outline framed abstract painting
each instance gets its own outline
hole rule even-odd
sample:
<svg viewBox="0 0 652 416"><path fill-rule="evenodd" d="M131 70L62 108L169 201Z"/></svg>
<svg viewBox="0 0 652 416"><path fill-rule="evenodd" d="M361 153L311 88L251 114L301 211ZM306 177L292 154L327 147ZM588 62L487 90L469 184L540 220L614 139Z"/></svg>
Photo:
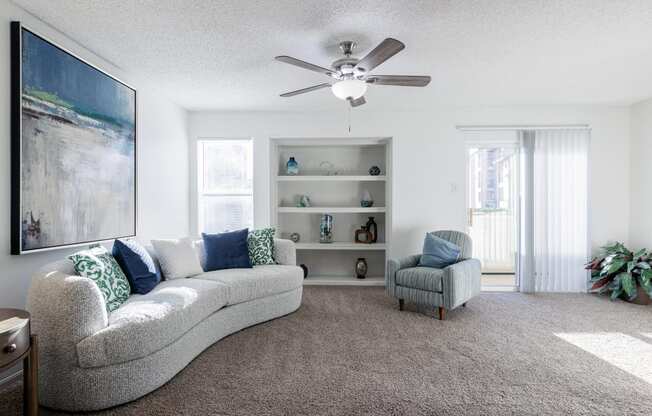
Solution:
<svg viewBox="0 0 652 416"><path fill-rule="evenodd" d="M16 22L11 23L11 140L11 201L11 248L12 254L22 254L136 235L136 90Z"/></svg>

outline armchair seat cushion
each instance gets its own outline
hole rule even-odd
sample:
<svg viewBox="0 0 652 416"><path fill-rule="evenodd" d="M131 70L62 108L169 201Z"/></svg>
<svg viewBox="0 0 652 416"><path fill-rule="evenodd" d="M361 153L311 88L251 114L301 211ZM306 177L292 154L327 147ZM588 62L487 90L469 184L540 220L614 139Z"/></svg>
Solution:
<svg viewBox="0 0 652 416"><path fill-rule="evenodd" d="M443 288L442 279L444 274L444 270L430 267L412 267L410 268L402 269L396 272L396 285L432 292L443 292Z"/></svg>

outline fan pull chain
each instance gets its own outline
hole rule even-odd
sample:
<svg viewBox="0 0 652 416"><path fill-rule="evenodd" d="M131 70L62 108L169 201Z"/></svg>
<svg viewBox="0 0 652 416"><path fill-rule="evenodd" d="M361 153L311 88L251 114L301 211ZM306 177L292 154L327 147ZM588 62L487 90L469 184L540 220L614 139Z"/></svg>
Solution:
<svg viewBox="0 0 652 416"><path fill-rule="evenodd" d="M349 135L351 132L351 114L352 108L349 104L348 109L348 129Z"/></svg>

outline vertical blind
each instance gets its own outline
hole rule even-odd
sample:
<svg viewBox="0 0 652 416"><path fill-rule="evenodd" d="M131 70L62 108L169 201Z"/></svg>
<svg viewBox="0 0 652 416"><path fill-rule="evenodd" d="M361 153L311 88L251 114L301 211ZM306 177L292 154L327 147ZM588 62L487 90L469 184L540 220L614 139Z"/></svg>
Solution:
<svg viewBox="0 0 652 416"><path fill-rule="evenodd" d="M587 288L587 274L583 266L589 257L588 240L588 174L589 130L579 129L554 129L524 133L524 150L526 165L530 151L530 165L524 168L531 176L528 181L532 187L532 191L525 194L525 211L532 214L524 216L526 235L524 254L526 258L523 270L522 291L553 292L585 292Z"/></svg>

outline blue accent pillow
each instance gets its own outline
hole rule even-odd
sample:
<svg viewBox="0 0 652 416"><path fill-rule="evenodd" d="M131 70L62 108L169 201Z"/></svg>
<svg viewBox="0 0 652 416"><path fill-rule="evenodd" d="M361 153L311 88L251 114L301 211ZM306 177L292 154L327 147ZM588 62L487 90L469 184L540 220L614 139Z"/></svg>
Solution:
<svg viewBox="0 0 652 416"><path fill-rule="evenodd" d="M457 262L459 258L461 250L459 246L427 232L424 240L423 253L419 262L419 266L438 268L442 269Z"/></svg>
<svg viewBox="0 0 652 416"><path fill-rule="evenodd" d="M216 234L210 234L202 233L206 257L205 266L205 271L210 271L235 268L252 268L252 266L249 255L247 239L248 235L248 229Z"/></svg>
<svg viewBox="0 0 652 416"><path fill-rule="evenodd" d="M160 281L161 277L156 268L153 260L145 248L137 242L133 240L115 240L113 245L112 254L129 281L132 293L141 294L145 294L151 291Z"/></svg>

